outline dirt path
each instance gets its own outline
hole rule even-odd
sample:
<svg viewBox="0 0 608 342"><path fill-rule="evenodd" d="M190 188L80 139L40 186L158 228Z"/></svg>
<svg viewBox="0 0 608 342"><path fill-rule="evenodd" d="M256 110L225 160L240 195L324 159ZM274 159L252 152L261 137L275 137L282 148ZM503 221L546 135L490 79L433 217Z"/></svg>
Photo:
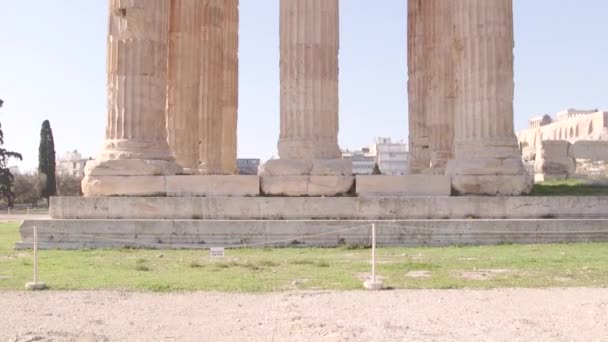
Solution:
<svg viewBox="0 0 608 342"><path fill-rule="evenodd" d="M140 341L145 340L177 341L226 340L301 341L312 340L335 341L446 340L523 340L596 341L608 339L608 289L510 289L485 291L452 290L390 291L377 292L292 292L255 295L210 293L159 294L112 292L54 292L34 293L0 292L0 341L114 341L119 340Z"/></svg>

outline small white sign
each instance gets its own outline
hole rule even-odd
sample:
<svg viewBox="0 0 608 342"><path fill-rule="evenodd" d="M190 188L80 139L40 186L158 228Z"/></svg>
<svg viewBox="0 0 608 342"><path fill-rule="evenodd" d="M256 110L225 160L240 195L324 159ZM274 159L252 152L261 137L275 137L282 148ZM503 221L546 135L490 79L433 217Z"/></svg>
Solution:
<svg viewBox="0 0 608 342"><path fill-rule="evenodd" d="M210 256L213 258L223 258L225 255L225 251L223 247L216 247L210 249Z"/></svg>

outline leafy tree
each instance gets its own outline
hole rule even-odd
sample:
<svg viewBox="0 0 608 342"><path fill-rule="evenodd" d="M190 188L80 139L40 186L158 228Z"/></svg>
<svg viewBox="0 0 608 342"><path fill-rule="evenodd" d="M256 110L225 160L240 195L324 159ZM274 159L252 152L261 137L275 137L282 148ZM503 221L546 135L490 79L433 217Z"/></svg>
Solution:
<svg viewBox="0 0 608 342"><path fill-rule="evenodd" d="M39 157L39 165L38 170L41 177L45 177L45 183L41 191L42 197L46 198L48 202L49 197L56 195L57 191L55 172L56 167L55 156L54 141L52 132L49 121L45 120L42 125L40 134Z"/></svg>
<svg viewBox="0 0 608 342"><path fill-rule="evenodd" d="M12 208L14 204L14 194L12 189L13 185L14 177L10 171L7 165L10 158L14 158L22 160L22 156L20 153L9 151L2 147L4 144L4 138L2 129L0 123L0 197L5 199L7 202L9 207ZM3 100L0 100L0 109L3 104Z"/></svg>
<svg viewBox="0 0 608 342"><path fill-rule="evenodd" d="M13 191L15 195L15 203L22 204L29 204L35 207L42 200L41 193L40 189L43 184L40 178L37 174L17 174L14 179Z"/></svg>
<svg viewBox="0 0 608 342"><path fill-rule="evenodd" d="M372 175L381 175L382 173L380 169L378 164L376 163L374 166L374 168L372 172Z"/></svg>
<svg viewBox="0 0 608 342"><path fill-rule="evenodd" d="M57 184L58 192L60 196L82 196L81 187L81 180L79 177L70 175L61 175L57 177Z"/></svg>

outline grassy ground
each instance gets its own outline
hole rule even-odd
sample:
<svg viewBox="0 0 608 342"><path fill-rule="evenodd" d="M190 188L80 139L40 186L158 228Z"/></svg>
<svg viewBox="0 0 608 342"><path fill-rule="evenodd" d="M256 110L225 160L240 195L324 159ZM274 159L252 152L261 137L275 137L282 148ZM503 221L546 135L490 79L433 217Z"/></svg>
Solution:
<svg viewBox="0 0 608 342"><path fill-rule="evenodd" d="M53 289L116 289L158 291L193 290L208 290L250 292L260 292L295 289L360 289L362 283L360 278L370 271L370 249L342 247L321 249L265 249L227 250L225 259L211 260L208 251L194 251L112 250L40 251L40 278ZM608 244L536 245L506 245L487 247L413 248L382 248L378 250L378 274L385 278L385 285L394 288L485 288L508 287L573 287L583 286L608 287ZM23 289L25 282L32 279L33 258L31 251L14 251L13 246L18 239L18 224L0 224L0 290Z"/></svg>
<svg viewBox="0 0 608 342"><path fill-rule="evenodd" d="M590 184L582 180L572 179L567 180L553 181L548 181L536 184L535 184L531 195L534 196L608 196L608 186L604 185Z"/></svg>

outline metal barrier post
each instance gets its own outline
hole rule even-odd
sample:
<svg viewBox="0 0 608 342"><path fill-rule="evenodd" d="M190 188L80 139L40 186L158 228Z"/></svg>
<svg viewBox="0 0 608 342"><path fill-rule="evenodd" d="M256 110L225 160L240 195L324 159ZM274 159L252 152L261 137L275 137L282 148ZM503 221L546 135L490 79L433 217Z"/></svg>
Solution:
<svg viewBox="0 0 608 342"><path fill-rule="evenodd" d="M26 283L26 289L31 290L42 290L46 289L45 283L38 281L38 233L37 228L35 225L33 228L33 243L34 265L34 281Z"/></svg>
<svg viewBox="0 0 608 342"><path fill-rule="evenodd" d="M383 283L376 280L376 226L374 222L372 225L372 247L371 245L372 252L371 259L372 267L371 280L364 281L364 287L370 290L381 290L383 286Z"/></svg>

